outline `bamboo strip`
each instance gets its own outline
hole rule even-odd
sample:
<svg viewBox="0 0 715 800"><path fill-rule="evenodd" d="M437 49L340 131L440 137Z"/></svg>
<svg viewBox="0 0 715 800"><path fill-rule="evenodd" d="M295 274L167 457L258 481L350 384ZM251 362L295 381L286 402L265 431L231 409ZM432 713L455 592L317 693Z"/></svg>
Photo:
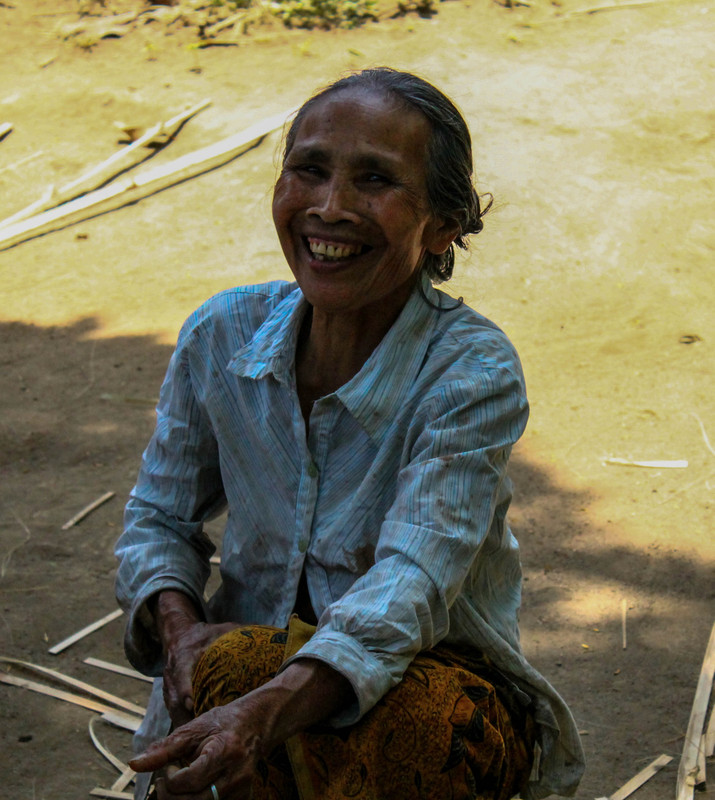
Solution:
<svg viewBox="0 0 715 800"><path fill-rule="evenodd" d="M137 719L137 728L141 720L123 712L111 708L99 702L60 690L32 681L4 673L0 673L0 682L26 689L74 704L90 710L98 712L115 724L133 730L137 729L129 726L135 725L133 720Z"/></svg>
<svg viewBox="0 0 715 800"><path fill-rule="evenodd" d="M40 199L0 222L0 229L59 205L100 186L121 172L134 166L146 157L141 149L156 143L166 143L177 131L182 124L208 106L211 101L206 100L164 122L160 122L149 129L139 138L73 181L57 189L51 186Z"/></svg>
<svg viewBox="0 0 715 800"><path fill-rule="evenodd" d="M715 753L715 704L711 710L711 711L706 731L704 735L703 747L706 757L712 757Z"/></svg>
<svg viewBox="0 0 715 800"><path fill-rule="evenodd" d="M631 460L613 457L614 458L606 458L602 461L604 465L613 465L639 467L645 468L668 469L680 469L688 467L688 461L683 459L677 460Z"/></svg>
<svg viewBox="0 0 715 800"><path fill-rule="evenodd" d="M136 774L128 765L119 777L115 781L109 789L116 791L121 791L134 781Z"/></svg>
<svg viewBox="0 0 715 800"><path fill-rule="evenodd" d="M248 12L244 10L226 18L204 29L204 36L208 37L212 37L223 30L236 24L246 17Z"/></svg>
<svg viewBox="0 0 715 800"><path fill-rule="evenodd" d="M111 491L105 493L94 501L83 508L78 513L65 523L62 526L62 530L67 530L82 520L92 512L115 496L115 492Z"/></svg>
<svg viewBox="0 0 715 800"><path fill-rule="evenodd" d="M271 132L282 126L290 112L282 112L261 121L230 137L133 177L128 177L50 210L0 229L0 250L7 249L26 240L80 221L124 206L224 164L257 144Z"/></svg>
<svg viewBox="0 0 715 800"><path fill-rule="evenodd" d="M121 665L113 664L113 663L91 657L84 658L84 663L115 673L141 680L149 683L153 683L154 678L142 674L132 668Z"/></svg>
<svg viewBox="0 0 715 800"><path fill-rule="evenodd" d="M664 766L673 761L672 757L665 754L662 754L628 781L608 798L608 800L624 800L658 772Z"/></svg>
<svg viewBox="0 0 715 800"><path fill-rule="evenodd" d="M109 723L121 728L134 732L137 731L143 719L128 715L122 712L117 712L112 709L107 709L102 714L102 718Z"/></svg>
<svg viewBox="0 0 715 800"><path fill-rule="evenodd" d="M48 652L52 654L57 654L69 647L77 641L102 627L122 615L123 611L117 608L116 610L82 629L69 637L50 648Z"/></svg>
<svg viewBox="0 0 715 800"><path fill-rule="evenodd" d="M92 796L104 798L108 798L111 800L133 800L133 793L127 792L117 791L100 787L95 787L88 793Z"/></svg>
<svg viewBox="0 0 715 800"><path fill-rule="evenodd" d="M143 715L146 713L146 709L82 681L54 670L17 659L0 656L0 663L5 663L19 665L33 671L47 675L58 681L74 687L132 713Z"/></svg>
<svg viewBox="0 0 715 800"><path fill-rule="evenodd" d="M94 723L101 718L95 716L90 719L88 728L90 737L97 750L122 774L129 768L126 764L108 750L100 741L94 729Z"/></svg>
<svg viewBox="0 0 715 800"><path fill-rule="evenodd" d="M627 616L628 604L625 598L622 600L621 609L622 633L622 648L623 650L627 649Z"/></svg>
<svg viewBox="0 0 715 800"><path fill-rule="evenodd" d="M11 164L3 165L5 166L0 167L0 173L10 170L14 170L20 166L38 157L43 154L43 150L39 150Z"/></svg>
<svg viewBox="0 0 715 800"><path fill-rule="evenodd" d="M678 771L676 790L676 800L692 800L698 773L698 754L701 748L703 731L709 698L712 690L713 680L715 673L715 623L713 625L705 654L692 707Z"/></svg>
<svg viewBox="0 0 715 800"><path fill-rule="evenodd" d="M704 740L701 736L700 746L698 747L696 761L696 769L693 775L693 782L694 788L705 788L706 780L706 759L704 746L705 744Z"/></svg>

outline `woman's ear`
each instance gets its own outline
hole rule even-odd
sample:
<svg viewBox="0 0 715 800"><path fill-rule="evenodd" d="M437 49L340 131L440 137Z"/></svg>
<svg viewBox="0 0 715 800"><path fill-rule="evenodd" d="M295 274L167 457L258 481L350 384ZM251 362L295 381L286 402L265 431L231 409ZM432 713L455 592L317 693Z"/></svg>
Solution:
<svg viewBox="0 0 715 800"><path fill-rule="evenodd" d="M427 251L434 255L440 255L447 251L449 247L454 241L460 233L460 227L458 223L455 219L440 217L434 217L425 230L425 238L424 243Z"/></svg>

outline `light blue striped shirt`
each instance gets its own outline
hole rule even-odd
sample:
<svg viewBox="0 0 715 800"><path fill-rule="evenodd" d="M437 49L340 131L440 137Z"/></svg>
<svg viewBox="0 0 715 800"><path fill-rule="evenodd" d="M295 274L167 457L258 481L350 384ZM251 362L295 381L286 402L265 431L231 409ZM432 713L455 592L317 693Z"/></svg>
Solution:
<svg viewBox="0 0 715 800"><path fill-rule="evenodd" d="M415 290L398 319L355 377L314 404L307 436L295 386L294 353L306 303L295 284L278 282L223 291L198 309L184 325L161 392L156 430L144 456L141 471L126 510L125 531L118 543L117 595L130 616L125 645L130 659L141 671L161 674L161 653L144 603L161 589L175 588L191 596L209 620L287 626L303 569L319 624L317 632L299 654L325 661L351 681L358 703L332 721L336 726L355 722L398 682L414 656L442 640L479 647L533 700L542 759L532 786L532 797L573 791L582 769L581 749L571 716L556 691L522 658L518 628L521 582L518 546L505 521L511 493L506 471L510 448L523 432L528 414L521 367L514 349L500 329L465 305L446 312L435 311ZM222 548L220 589L209 601L203 600L213 546L203 531L203 522L228 506L229 512ZM425 282L422 287L433 303L454 306L454 301Z"/></svg>

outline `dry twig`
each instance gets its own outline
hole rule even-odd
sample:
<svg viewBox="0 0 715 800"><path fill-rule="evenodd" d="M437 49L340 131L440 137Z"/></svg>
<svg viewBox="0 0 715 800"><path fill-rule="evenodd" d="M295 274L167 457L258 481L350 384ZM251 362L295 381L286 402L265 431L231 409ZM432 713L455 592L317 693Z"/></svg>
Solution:
<svg viewBox="0 0 715 800"><path fill-rule="evenodd" d="M27 526L17 514L13 511L14 516L25 532L25 537L22 541L8 549L8 552L4 555L0 561L0 581L4 578L14 552L28 542L31 537L31 532Z"/></svg>
<svg viewBox="0 0 715 800"><path fill-rule="evenodd" d="M100 497L80 510L75 516L62 525L62 530L67 530L75 525L86 517L92 512L115 496L115 492L111 491L104 494Z"/></svg>
<svg viewBox="0 0 715 800"><path fill-rule="evenodd" d="M692 417L698 422L706 448L708 449L711 454L715 455L715 450L711 444L706 431L704 424L701 419L697 414L693 412L689 412Z"/></svg>

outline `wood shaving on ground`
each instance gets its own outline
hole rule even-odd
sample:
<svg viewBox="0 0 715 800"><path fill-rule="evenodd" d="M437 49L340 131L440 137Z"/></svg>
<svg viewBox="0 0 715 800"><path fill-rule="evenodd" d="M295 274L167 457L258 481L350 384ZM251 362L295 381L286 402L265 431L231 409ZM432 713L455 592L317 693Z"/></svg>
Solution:
<svg viewBox="0 0 715 800"><path fill-rule="evenodd" d="M124 612L120 609L119 608L98 620L83 628L79 631L50 648L48 652L55 655L61 652L76 642L104 626L105 625L121 616Z"/></svg>

